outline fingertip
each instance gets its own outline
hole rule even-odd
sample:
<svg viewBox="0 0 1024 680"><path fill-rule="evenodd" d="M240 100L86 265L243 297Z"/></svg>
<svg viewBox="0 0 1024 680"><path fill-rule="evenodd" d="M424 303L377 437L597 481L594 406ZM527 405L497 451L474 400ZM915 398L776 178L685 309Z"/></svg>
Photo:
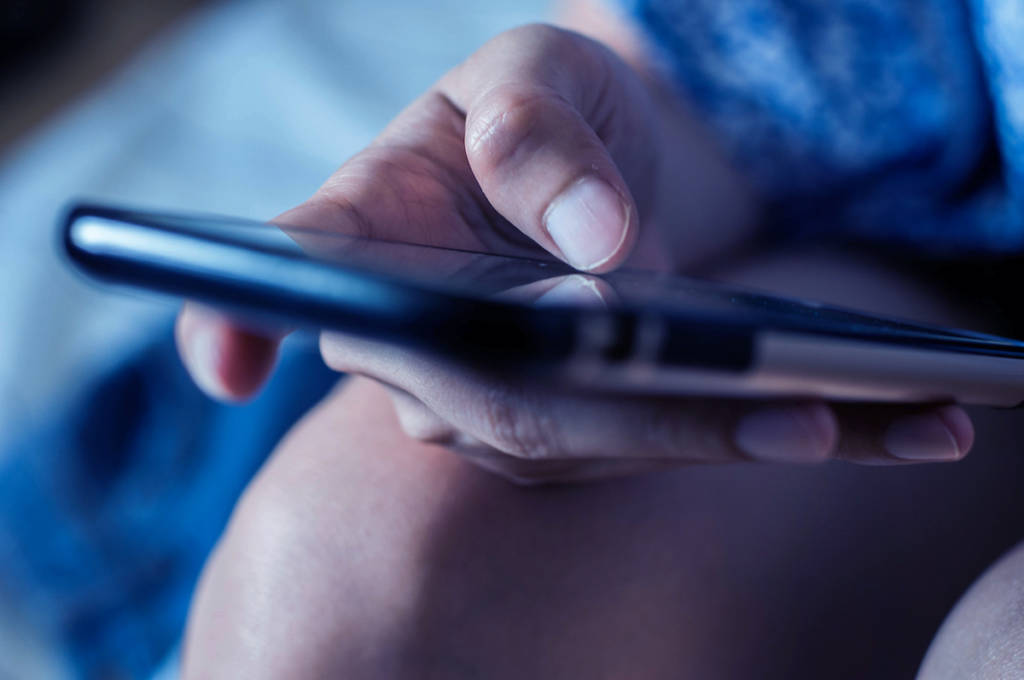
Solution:
<svg viewBox="0 0 1024 680"><path fill-rule="evenodd" d="M179 316L176 331L177 342L184 366L195 383L204 393L217 400L229 402L243 401L255 395L265 382L276 362L278 343L276 339L238 327L216 313L187 304Z"/></svg>
<svg viewBox="0 0 1024 680"><path fill-rule="evenodd" d="M832 456L837 448L840 432L838 417L835 412L826 402L814 402L805 405L805 413L811 424L809 428L817 438L817 448L823 459Z"/></svg>
<svg viewBox="0 0 1024 680"><path fill-rule="evenodd" d="M913 462L939 462L961 460L973 443L974 435L973 425L965 412L958 406L948 405L933 409L903 415L892 421L885 430L882 442L887 453L897 459Z"/></svg>
<svg viewBox="0 0 1024 680"><path fill-rule="evenodd" d="M822 462L828 459L836 448L839 430L837 418L829 406L821 401L803 404L769 405L752 410L740 419L734 433L734 444L751 459L769 462L808 463Z"/></svg>
<svg viewBox="0 0 1024 680"><path fill-rule="evenodd" d="M562 257L572 266L582 271L598 273L614 269L627 257L636 238L635 217L636 210L631 199L623 195L604 180L592 175L586 175L571 184L550 203L542 218L545 229Z"/></svg>
<svg viewBox="0 0 1024 680"><path fill-rule="evenodd" d="M254 397L267 381L277 362L279 342L275 339L234 326L228 326L223 331L219 346L220 350L219 362L216 366L216 379L226 390L231 401L241 401Z"/></svg>
<svg viewBox="0 0 1024 680"><path fill-rule="evenodd" d="M965 456L973 446L975 438L975 432L971 418L962 407L951 404L938 409L937 414L955 440L960 458Z"/></svg>

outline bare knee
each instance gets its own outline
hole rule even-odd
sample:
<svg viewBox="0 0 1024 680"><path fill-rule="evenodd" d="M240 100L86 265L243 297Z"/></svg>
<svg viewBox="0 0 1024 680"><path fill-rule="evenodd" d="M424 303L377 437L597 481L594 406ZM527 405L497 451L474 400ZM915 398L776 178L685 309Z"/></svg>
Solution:
<svg viewBox="0 0 1024 680"><path fill-rule="evenodd" d="M389 480L383 465L359 466L361 446L389 444L386 431L373 432L374 400L350 401L339 414L332 410L348 389L333 394L293 429L246 492L216 550L206 566L191 609L185 643L184 677L304 678L333 676L342 671L352 678L380 676L384 636L392 634L386 614L398 619L393 607L413 586L414 555L404 554L398 563L393 552L382 550L382 542L397 546L412 541L415 520L400 510L416 499L393 494L402 471ZM369 420L357 427L360 416Z"/></svg>
<svg viewBox="0 0 1024 680"><path fill-rule="evenodd" d="M930 648L919 674L920 680L979 680L1024 677L1024 544L1020 544L988 570L966 593L947 618Z"/></svg>
<svg viewBox="0 0 1024 680"><path fill-rule="evenodd" d="M625 677L646 678L677 677L682 661L685 608L671 603L680 596L678 570L671 565L680 552L662 533L671 527L648 520L658 496L635 481L573 489L527 490L473 469L448 452L403 439L378 388L363 383L305 420L285 441L240 504L214 558L207 567L191 613L185 653L185 677L390 677Z"/></svg>

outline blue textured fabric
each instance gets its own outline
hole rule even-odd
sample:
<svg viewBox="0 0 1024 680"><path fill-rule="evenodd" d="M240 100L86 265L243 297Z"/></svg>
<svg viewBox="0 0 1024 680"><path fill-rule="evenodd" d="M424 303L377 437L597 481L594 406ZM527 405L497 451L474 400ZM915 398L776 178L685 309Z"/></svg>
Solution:
<svg viewBox="0 0 1024 680"><path fill-rule="evenodd" d="M1022 250L1024 239L1024 2L1013 0L734 0L623 0L652 39L663 65L769 204L777 233L814 234L861 238L941 254L989 254Z"/></svg>
<svg viewBox="0 0 1024 680"><path fill-rule="evenodd" d="M324 366L314 346L286 351L273 380L260 398L244 406L220 406L199 393L181 367L169 331L152 344L91 383L41 427L25 436L0 466L0 595L19 601L56 638L80 677L145 677L153 671L178 641L192 590L202 564L224 526L239 493L282 435L339 377Z"/></svg>

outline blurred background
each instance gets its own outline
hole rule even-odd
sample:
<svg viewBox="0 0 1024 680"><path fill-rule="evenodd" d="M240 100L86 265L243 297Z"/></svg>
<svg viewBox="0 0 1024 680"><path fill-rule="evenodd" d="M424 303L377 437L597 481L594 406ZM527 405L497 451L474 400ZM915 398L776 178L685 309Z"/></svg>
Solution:
<svg viewBox="0 0 1024 680"><path fill-rule="evenodd" d="M63 261L57 246L57 221L75 198L185 212L212 212L266 220L307 198L338 165L361 148L405 105L490 36L522 23L550 18L546 0L0 0L0 679L174 678L187 605L204 561L239 494L286 429L338 379L325 369L308 337L286 342L278 371L263 395L244 406L215 405L190 384L172 344L177 301L106 289L81 280ZM884 49L864 50L854 38L823 41L805 60L802 51L776 49L770 33L733 54L702 22L680 22L680 59L708 50L707 64L691 59L699 86L702 68L714 72L720 52L731 56L752 79L740 79L739 99L722 92L723 128L735 124L737 140L750 131L757 143L747 157L780 186L795 215L817 225L822 210L865 228L859 238L900 238L951 255L987 240L994 250L1021 251L1020 201L1024 156L1020 1L872 3L858 30ZM973 575L1018 538L1019 459L985 469L992 487L958 482L959 496L908 495L900 502L908 522L926 516L951 570L957 560L961 583L914 578L938 590L914 593L940 619ZM1019 334L1019 256L984 259L956 271L936 266L933 278ZM850 567L889 576L900 555L923 553L924 534L900 541L896 559L880 541ZM858 528L896 526L889 508L857 514ZM916 653L865 614L864 631ZM704 0L705 17L727 17L740 4ZM886 603L887 622L897 628L902 620L925 620L920 605L894 617ZM775 167L779 157L800 171L805 185ZM766 101L747 102L743 87L762 86ZM812 15L839 2L804 0ZM922 21L904 42L905 13ZM852 583L882 582L846 571Z"/></svg>
<svg viewBox="0 0 1024 680"><path fill-rule="evenodd" d="M305 401L281 414L262 400L234 410L209 404L183 377L169 340L176 302L102 289L78 279L63 262L56 247L56 224L70 199L86 198L129 205L269 218L306 198L342 161L366 144L391 117L446 70L498 31L548 15L544 0L442 0L426 3L410 0L5 0L0 12L0 678L141 677L158 672L173 676L175 650L187 602L203 558L219 532L236 494ZM272 409L279 422L235 443L231 459L211 471L207 457L223 452L220 441ZM326 390L332 379L313 366L299 339L294 380ZM276 389L279 401L291 388L286 379Z"/></svg>

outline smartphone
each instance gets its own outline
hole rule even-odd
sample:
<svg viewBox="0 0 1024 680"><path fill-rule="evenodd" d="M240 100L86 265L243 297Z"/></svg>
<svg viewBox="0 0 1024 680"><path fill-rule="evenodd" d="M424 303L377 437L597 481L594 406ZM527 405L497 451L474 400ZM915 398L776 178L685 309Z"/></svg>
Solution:
<svg viewBox="0 0 1024 680"><path fill-rule="evenodd" d="M514 257L356 238L313 228L286 227L225 217L183 215L83 204L72 207L61 224L64 249L74 266L93 278L196 300L226 309L256 324L333 330L419 350L565 388L631 393L741 397L820 397L836 400L891 402L953 401L996 406L1016 406L1024 402L1024 342L981 333L923 325L803 300L788 299L711 282L637 270L621 270L601 276L584 275L553 259Z"/></svg>

